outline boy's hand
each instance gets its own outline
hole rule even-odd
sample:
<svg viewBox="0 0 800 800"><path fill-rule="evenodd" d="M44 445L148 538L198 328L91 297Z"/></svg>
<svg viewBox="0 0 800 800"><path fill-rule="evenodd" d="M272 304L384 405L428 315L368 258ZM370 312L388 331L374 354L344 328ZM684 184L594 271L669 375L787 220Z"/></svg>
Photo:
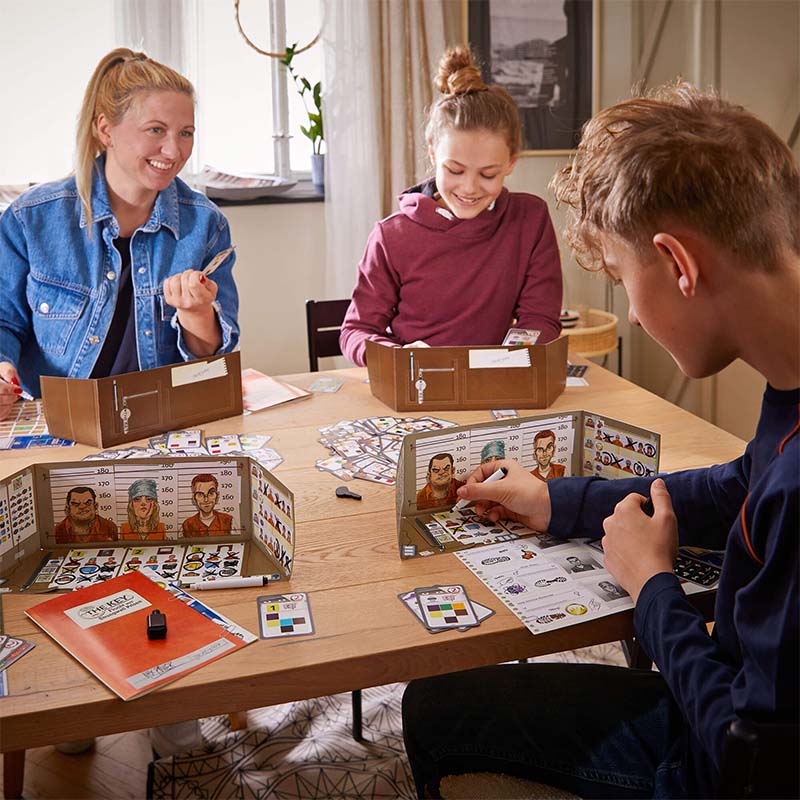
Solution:
<svg viewBox="0 0 800 800"><path fill-rule="evenodd" d="M22 392L20 387L16 368L9 362L0 362L0 420L5 419Z"/></svg>
<svg viewBox="0 0 800 800"><path fill-rule="evenodd" d="M466 484L458 489L458 498L476 501L474 506L476 513L486 516L493 521L503 518L517 521L537 531L546 531L550 521L551 511L548 487L546 483L534 477L514 460L498 460L480 465L468 478ZM504 478L488 483L483 482L500 467L505 467L509 472Z"/></svg>
<svg viewBox="0 0 800 800"><path fill-rule="evenodd" d="M203 312L211 309L211 303L216 299L218 288L216 283L209 278L205 277L201 271L189 269L168 278L164 281L163 288L165 302L180 312Z"/></svg>
<svg viewBox="0 0 800 800"><path fill-rule="evenodd" d="M603 524L605 535L602 540L606 568L628 592L635 603L642 588L649 578L661 572L672 572L678 546L677 523L669 493L663 480L657 479L651 484L650 495L655 510L651 519L642 511L642 503L647 499L633 492L618 503L612 516L605 519Z"/></svg>

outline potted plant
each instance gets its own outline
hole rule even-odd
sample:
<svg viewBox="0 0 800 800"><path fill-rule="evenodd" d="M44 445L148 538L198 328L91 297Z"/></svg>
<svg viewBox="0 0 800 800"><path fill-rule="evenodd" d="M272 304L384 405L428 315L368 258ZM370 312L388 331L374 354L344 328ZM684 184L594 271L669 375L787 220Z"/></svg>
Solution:
<svg viewBox="0 0 800 800"><path fill-rule="evenodd" d="M297 44L293 45L287 46L285 56L280 61L287 69L303 102L309 122L307 127L300 125L301 132L311 141L313 150L311 160L312 183L319 189L324 188L324 155L320 151L324 138L322 112L321 81L312 86L308 79L297 74L292 64ZM309 100L313 105L313 112L309 106Z"/></svg>

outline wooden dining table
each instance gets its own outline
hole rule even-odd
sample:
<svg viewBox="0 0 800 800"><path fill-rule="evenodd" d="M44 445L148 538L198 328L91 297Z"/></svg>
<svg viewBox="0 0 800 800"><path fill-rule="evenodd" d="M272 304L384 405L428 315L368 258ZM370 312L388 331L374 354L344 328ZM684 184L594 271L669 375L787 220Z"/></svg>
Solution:
<svg viewBox="0 0 800 800"><path fill-rule="evenodd" d="M9 696L0 699L0 752L4 753L5 797L21 796L25 749L266 706L627 639L633 634L631 610L534 636L453 553L401 560L397 540L394 487L359 480L348 483L362 495L361 501L335 496L341 480L314 467L329 452L318 440L318 428L344 420L391 414L399 417L416 415L394 411L372 396L365 369L287 375L280 378L304 389L322 375L334 375L344 382L340 389L251 414L207 423L203 427L206 436L230 433L267 433L273 437L269 444L285 459L274 473L295 495L296 548L292 576L279 590L308 592L315 624L315 635L259 641L134 701L123 702L24 615L44 597L19 591L1 595L3 631L36 643L34 649L8 670ZM548 410L519 410L521 416L579 409L603 414L661 434L661 469L667 471L706 466L739 457L746 445L742 440L595 364L573 356L572 362L587 364L588 386L568 387ZM497 611L479 627L432 636L410 616L396 595L411 588L456 582L464 584L471 598ZM256 599L263 587L204 591L203 601L252 632L258 632ZM36 462L74 461L96 451L90 446L5 451L0 457L0 478ZM491 421L489 411L436 412L432 415L463 424Z"/></svg>

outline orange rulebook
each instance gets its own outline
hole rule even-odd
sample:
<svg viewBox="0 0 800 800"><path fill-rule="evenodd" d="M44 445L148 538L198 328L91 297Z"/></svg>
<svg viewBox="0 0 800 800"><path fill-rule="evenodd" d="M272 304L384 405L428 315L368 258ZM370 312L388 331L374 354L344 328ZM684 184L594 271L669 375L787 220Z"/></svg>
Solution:
<svg viewBox="0 0 800 800"><path fill-rule="evenodd" d="M62 595L33 607L25 613L30 618L102 682L124 700L133 699L239 649L247 644L177 598L137 570L113 579ZM166 615L167 635L162 639L148 639L146 618L156 609Z"/></svg>

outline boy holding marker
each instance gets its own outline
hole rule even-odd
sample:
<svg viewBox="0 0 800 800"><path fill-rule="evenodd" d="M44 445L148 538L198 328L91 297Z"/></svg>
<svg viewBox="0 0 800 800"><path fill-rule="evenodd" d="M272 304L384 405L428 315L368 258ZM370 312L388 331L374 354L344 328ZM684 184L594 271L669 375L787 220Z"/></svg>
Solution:
<svg viewBox="0 0 800 800"><path fill-rule="evenodd" d="M789 148L769 127L741 108L679 82L604 110L586 125L577 155L552 181L558 199L572 207L566 235L582 263L602 270L629 293L629 318L667 348L683 371L694 379L712 375L740 357L768 381L757 431L742 457L731 463L652 478L606 481L592 477L538 481L512 460L479 467L458 494L492 519L511 518L560 538L604 535L607 569L635 601L635 633L660 673L586 664L505 665L411 682L403 702L406 745L420 796L438 795L438 782L444 775L481 771L504 772L549 783L585 797L714 796L726 728L736 716L759 722L798 721L799 656L800 376L800 172ZM717 596L713 634L686 598L672 569L678 543L726 550ZM508 468L507 478L490 483L485 480L500 464ZM653 516L642 507L649 496Z"/></svg>

